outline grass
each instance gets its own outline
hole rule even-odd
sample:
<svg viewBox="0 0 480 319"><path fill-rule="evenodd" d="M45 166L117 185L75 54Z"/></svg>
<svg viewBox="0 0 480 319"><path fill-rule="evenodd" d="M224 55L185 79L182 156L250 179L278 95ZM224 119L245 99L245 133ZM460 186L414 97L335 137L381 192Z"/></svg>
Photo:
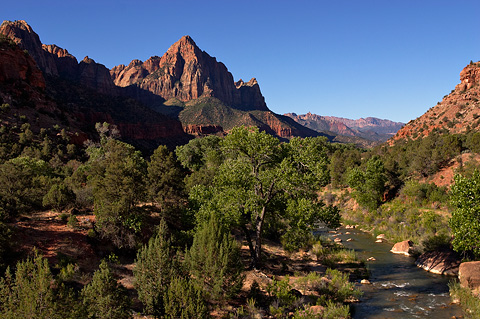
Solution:
<svg viewBox="0 0 480 319"><path fill-rule="evenodd" d="M474 295L473 292L469 289L462 287L459 282L453 281L449 283L450 295L453 300L458 300L462 308L466 319L473 319L477 318L480 313L480 299L478 295Z"/></svg>

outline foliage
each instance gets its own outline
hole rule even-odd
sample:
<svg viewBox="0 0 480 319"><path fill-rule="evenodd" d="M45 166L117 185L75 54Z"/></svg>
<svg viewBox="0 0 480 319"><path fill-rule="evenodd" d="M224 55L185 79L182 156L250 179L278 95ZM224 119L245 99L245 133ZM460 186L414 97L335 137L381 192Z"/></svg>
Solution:
<svg viewBox="0 0 480 319"><path fill-rule="evenodd" d="M88 182L93 188L93 192L97 225L100 233L103 237L111 241L116 246L120 248L134 248L137 242L136 238L141 232L143 225L143 217L137 205L144 197L145 187L146 164L140 153L130 145L113 139L103 139L100 147L92 147L87 150L90 156L89 163L90 169Z"/></svg>
<svg viewBox="0 0 480 319"><path fill-rule="evenodd" d="M289 282L290 280L289 276L287 276L281 280L276 280L275 278L268 284L267 289L267 293L278 302L278 306L284 308L288 308L292 307L297 299L297 297L292 291L292 287Z"/></svg>
<svg viewBox="0 0 480 319"><path fill-rule="evenodd" d="M185 255L185 261L186 267L191 275L191 279L198 289L202 290L207 300L215 302L222 301L238 293L242 286L243 282L243 266L240 257L240 249L235 239L231 237L227 230L213 214L208 221L204 222L197 228L192 245Z"/></svg>
<svg viewBox="0 0 480 319"><path fill-rule="evenodd" d="M452 244L455 250L459 252L471 251L478 258L480 258L480 171L476 170L473 174L472 178L468 179L460 175L455 175L454 179L455 183L451 188L450 197L452 206L455 208L450 219L450 224L454 237Z"/></svg>
<svg viewBox="0 0 480 319"><path fill-rule="evenodd" d="M35 252L33 257L17 264L14 278L8 268L5 278L0 279L0 313L3 318L60 318L55 311L55 299L53 290L51 286L52 285L53 277L50 271L47 260L43 258Z"/></svg>
<svg viewBox="0 0 480 319"><path fill-rule="evenodd" d="M190 193L190 200L193 208L198 210L198 219L207 219L212 211L220 215L220 220L242 230L249 246L253 267L260 260L264 227L277 228L268 230L288 234L284 237L295 240L293 246L297 247L304 243L297 242L300 237L291 236L292 232L299 230L305 234L314 227L315 222L320 220L323 204L316 201L316 189L329 181L327 166L327 147L326 140L322 138L293 139L287 144L264 132L254 129L241 127L233 129L220 143L225 159L216 172L213 185L207 186L195 186Z"/></svg>
<svg viewBox="0 0 480 319"><path fill-rule="evenodd" d="M132 317L129 310L130 300L127 295L126 289L117 282L112 273L106 261L102 260L98 270L94 274L91 282L84 287L82 291L83 303L88 314L88 318L102 319L117 318L130 318Z"/></svg>
<svg viewBox="0 0 480 319"><path fill-rule="evenodd" d="M167 292L167 289L175 272L175 267L173 259L172 261L173 253L170 247L172 242L167 236L167 225L163 219L157 229L157 234L150 239L149 243L140 249L137 254L136 265L134 269L135 282L135 286L138 292L139 300L143 303L145 312L160 317L164 314L164 297Z"/></svg>
<svg viewBox="0 0 480 319"><path fill-rule="evenodd" d="M174 277L170 283L164 296L165 304L165 314L164 318L169 318L174 319L178 318L185 319L196 318L200 319L209 318L206 303L203 297L202 291L194 284L189 279L180 277Z"/></svg>
<svg viewBox="0 0 480 319"><path fill-rule="evenodd" d="M59 212L63 210L74 202L75 198L75 195L72 190L67 187L64 183L54 183L50 188L43 198L42 202L44 206L48 207L48 206L52 207Z"/></svg>
<svg viewBox="0 0 480 319"><path fill-rule="evenodd" d="M153 201L162 207L170 207L181 206L181 203L186 197L184 190L184 173L179 163L176 159L174 154L167 149L166 146L160 145L154 152L148 163L148 192Z"/></svg>
<svg viewBox="0 0 480 319"><path fill-rule="evenodd" d="M348 176L348 184L355 190L354 195L359 204L371 211L377 209L380 205L383 199L383 195L385 190L385 184L387 180L385 174L385 172L382 160L378 156L374 156L367 161L364 171L358 168L355 168L351 170Z"/></svg>

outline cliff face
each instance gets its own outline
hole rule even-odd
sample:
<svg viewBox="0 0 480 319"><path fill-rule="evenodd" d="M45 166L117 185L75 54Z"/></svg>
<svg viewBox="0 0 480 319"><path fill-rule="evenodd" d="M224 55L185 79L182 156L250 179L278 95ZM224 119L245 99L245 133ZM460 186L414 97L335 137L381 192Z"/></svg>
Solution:
<svg viewBox="0 0 480 319"><path fill-rule="evenodd" d="M184 36L169 48L167 52L161 57L155 56L144 62L134 59L128 66L120 65L111 69L110 73L115 84L122 87L135 86L159 96L166 100L174 98L184 102L204 97L214 97L220 100L226 105L243 110L268 110L257 82L253 79L246 83L240 80L235 84L231 73L226 69L225 65L198 48L194 41L188 36Z"/></svg>
<svg viewBox="0 0 480 319"><path fill-rule="evenodd" d="M109 70L103 65L97 63L87 57L79 64L74 56L68 53L68 51L55 45L48 45L42 44L39 37L27 23L23 20L13 21L4 21L0 27L0 33L13 40L20 48L28 51L42 71L47 75L56 77L60 76L67 79L76 81L91 88L96 90L101 93L112 95L116 95L116 88L111 79Z"/></svg>
<svg viewBox="0 0 480 319"><path fill-rule="evenodd" d="M421 116L416 119L409 122L393 137L392 142L406 138L416 138L429 135L433 131L456 134L457 133L464 133L470 130L480 130L480 62L474 63L472 62L460 72L460 82L449 94L444 96L443 99Z"/></svg>

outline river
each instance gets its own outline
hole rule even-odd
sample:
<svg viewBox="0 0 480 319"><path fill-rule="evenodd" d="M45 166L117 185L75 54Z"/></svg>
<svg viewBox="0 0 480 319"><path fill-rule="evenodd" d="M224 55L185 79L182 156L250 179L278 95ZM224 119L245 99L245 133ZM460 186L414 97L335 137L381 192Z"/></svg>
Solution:
<svg viewBox="0 0 480 319"><path fill-rule="evenodd" d="M375 243L375 239L369 234L355 229L339 229L337 238L341 238L345 247L355 250L360 258L364 260L370 257L374 257L376 261L367 261L366 264L370 274L371 285L361 285L361 289L364 293L359 303L353 304L352 308L354 319L400 318L404 319L411 318L432 318L436 319L462 317L462 311L459 306L451 304L449 293L448 282L455 278L432 274L415 266L413 258L389 252L393 244L385 243ZM347 242L348 237L353 240Z"/></svg>

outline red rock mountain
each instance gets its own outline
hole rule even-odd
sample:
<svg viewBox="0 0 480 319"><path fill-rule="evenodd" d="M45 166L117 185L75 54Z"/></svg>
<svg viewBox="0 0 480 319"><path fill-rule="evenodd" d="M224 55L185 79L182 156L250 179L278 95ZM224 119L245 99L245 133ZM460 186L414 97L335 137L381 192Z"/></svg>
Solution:
<svg viewBox="0 0 480 319"><path fill-rule="evenodd" d="M11 39L22 49L27 51L45 75L47 91L52 101L57 101L62 112L67 112L84 125L91 125L99 121L107 121L118 125L123 137L129 140L144 141L155 141L162 138L172 138L176 136L184 142L185 132L192 135L221 134L235 125L254 125L274 135L283 138L325 135L302 126L289 118L273 113L268 109L256 79L245 82L241 80L234 82L232 75L223 64L200 49L189 36L184 36L167 50L162 57L154 56L146 61L133 60L128 66L120 65L111 70L87 57L78 63L77 59L66 50L55 45L42 44L39 37L25 21L4 21L0 27L0 33ZM140 106L140 102L149 109Z"/></svg>
<svg viewBox="0 0 480 319"><path fill-rule="evenodd" d="M444 96L443 100L416 119L409 122L401 129L397 133L393 138L394 141L406 138L410 138L414 139L419 137L426 136L434 130L436 131L455 134L456 133L464 133L471 130L480 130L480 62L476 63L472 62L460 72L460 83L452 90L450 94Z"/></svg>
<svg viewBox="0 0 480 319"><path fill-rule="evenodd" d="M117 125L123 138L127 141L143 149L155 148L160 143L173 146L188 140L179 121L158 113L129 98L123 97L116 93L118 88L113 84L108 69L87 57L79 63L68 51L55 45L42 45L38 36L29 25L22 21L11 22L7 21L0 26L0 43L2 47L0 51L0 102L12 105L20 115L37 118L32 128L41 125L47 128L59 123L72 133L77 133L83 136L93 136L95 122L106 122ZM0 121L7 123L10 119L4 116Z"/></svg>
<svg viewBox="0 0 480 319"><path fill-rule="evenodd" d="M184 36L169 48L162 57L154 56L145 61L133 60L128 66L120 65L113 68L110 72L116 86L125 87L133 85L159 96L166 100L174 98L184 102L204 97L215 97L227 105L243 110L257 110L268 111L267 107L256 80L252 79L246 83L241 80L235 83L232 74L226 69L225 65L198 48L192 38L188 36Z"/></svg>
<svg viewBox="0 0 480 319"><path fill-rule="evenodd" d="M301 115L290 113L285 114L301 124L317 131L325 131L344 136L359 137L371 141L384 142L393 136L404 124L404 123L370 117L362 118L355 120L337 117L316 115L316 114L309 113Z"/></svg>

